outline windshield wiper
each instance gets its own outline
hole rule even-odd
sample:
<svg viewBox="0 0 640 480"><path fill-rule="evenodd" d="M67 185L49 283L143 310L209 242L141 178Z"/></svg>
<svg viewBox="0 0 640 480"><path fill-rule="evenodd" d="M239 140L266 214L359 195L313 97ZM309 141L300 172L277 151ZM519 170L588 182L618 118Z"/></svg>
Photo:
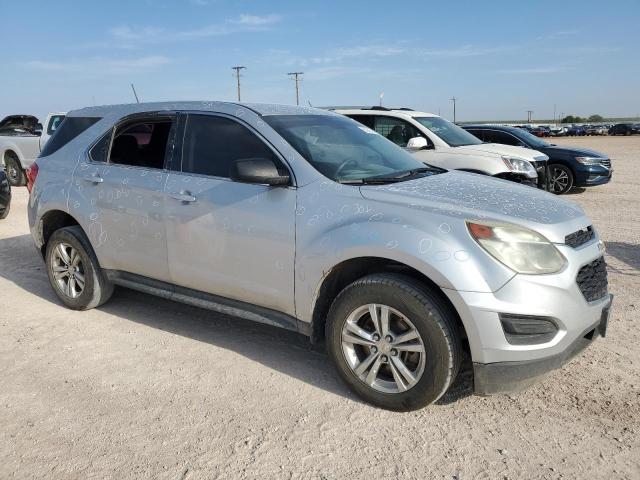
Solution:
<svg viewBox="0 0 640 480"><path fill-rule="evenodd" d="M373 176L355 180L348 180L342 181L339 183L348 184L380 184L400 182L408 180L421 173L433 172L440 173L445 171L439 168L430 166L401 171L392 176Z"/></svg>

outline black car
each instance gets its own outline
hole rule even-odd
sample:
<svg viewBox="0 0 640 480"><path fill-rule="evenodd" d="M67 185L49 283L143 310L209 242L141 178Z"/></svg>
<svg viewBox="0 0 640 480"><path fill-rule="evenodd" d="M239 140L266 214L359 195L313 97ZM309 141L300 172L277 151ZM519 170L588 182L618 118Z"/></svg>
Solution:
<svg viewBox="0 0 640 480"><path fill-rule="evenodd" d="M465 129L486 143L494 143L525 147L539 151L549 157L548 166L548 189L555 194L565 194L574 187L585 187L606 184L611 180L612 174L611 161L607 155L590 149L558 146L547 142L521 129L507 126L475 125L463 125Z"/></svg>
<svg viewBox="0 0 640 480"><path fill-rule="evenodd" d="M0 219L4 219L9 214L11 198L11 188L10 186L4 170L0 168Z"/></svg>
<svg viewBox="0 0 640 480"><path fill-rule="evenodd" d="M609 135L625 135L640 134L640 125L636 125L628 123L621 123L613 126L608 130Z"/></svg>

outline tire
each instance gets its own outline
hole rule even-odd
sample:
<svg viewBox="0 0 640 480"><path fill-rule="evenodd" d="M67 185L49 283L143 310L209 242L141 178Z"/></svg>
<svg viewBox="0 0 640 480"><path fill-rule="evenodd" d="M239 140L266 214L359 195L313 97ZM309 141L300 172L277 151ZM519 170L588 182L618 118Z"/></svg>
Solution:
<svg viewBox="0 0 640 480"><path fill-rule="evenodd" d="M8 203L4 209L5 210L0 210L0 220L3 219L4 219L9 215L10 211L10 203Z"/></svg>
<svg viewBox="0 0 640 480"><path fill-rule="evenodd" d="M573 173L570 168L560 164L552 164L548 166L549 176L549 191L557 195L562 195L568 193L573 187L575 181Z"/></svg>
<svg viewBox="0 0 640 480"><path fill-rule="evenodd" d="M18 159L12 155L6 155L5 158L5 169L6 175L10 185L15 187L20 186L24 186L27 182L26 175L22 168Z"/></svg>
<svg viewBox="0 0 640 480"><path fill-rule="evenodd" d="M87 237L79 226L70 226L58 230L53 233L47 244L45 258L47 271L50 283L58 298L69 308L75 310L87 310L100 306L110 298L113 292L113 285L105 276ZM73 288L66 288L70 282L73 275ZM64 260L61 251L65 252L68 262ZM77 253L77 263L73 252ZM82 284L79 280L82 276Z"/></svg>
<svg viewBox="0 0 640 480"><path fill-rule="evenodd" d="M347 286L337 297L329 310L326 327L327 348L330 356L340 376L352 391L371 404L386 409L398 411L410 411L424 407L438 400L452 384L458 372L461 360L460 335L456 326L456 314L451 307L429 289L412 278L394 274L376 274L364 277ZM389 330L373 327L372 305L379 319L385 318L384 309L388 307ZM354 318L363 332L353 335ZM410 332L412 340L401 341L400 336ZM409 376L403 375L400 363L413 375ZM365 338L365 342L372 340L369 344L357 344ZM376 337L376 332L383 334L384 338ZM392 335L389 342L385 339L388 334Z"/></svg>

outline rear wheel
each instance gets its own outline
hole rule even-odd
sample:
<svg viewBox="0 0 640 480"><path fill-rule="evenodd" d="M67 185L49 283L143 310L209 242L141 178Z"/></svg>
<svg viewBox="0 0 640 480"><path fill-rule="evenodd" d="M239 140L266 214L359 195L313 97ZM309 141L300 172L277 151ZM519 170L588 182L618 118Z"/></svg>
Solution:
<svg viewBox="0 0 640 480"><path fill-rule="evenodd" d="M460 340L455 324L455 313L439 297L411 278L398 275L380 274L365 277L346 287L335 300L329 312L327 323L327 337L329 353L341 377L353 391L370 403L383 408L400 411L408 411L421 408L438 400L447 390L456 376L460 362Z"/></svg>
<svg viewBox="0 0 640 480"><path fill-rule="evenodd" d="M549 191L555 194L560 195L564 194L570 191L574 183L574 176L571 170L566 166L558 164L553 164L548 167L549 177Z"/></svg>
<svg viewBox="0 0 640 480"><path fill-rule="evenodd" d="M45 258L48 276L55 293L66 306L75 310L85 310L97 307L104 303L111 297L113 290L113 285L106 277L102 271L87 237L79 226L73 226L60 229L53 233L47 245Z"/></svg>
<svg viewBox="0 0 640 480"><path fill-rule="evenodd" d="M18 160L15 156L11 155L7 155L5 158L5 169L8 180L11 186L22 186L26 185L26 176Z"/></svg>

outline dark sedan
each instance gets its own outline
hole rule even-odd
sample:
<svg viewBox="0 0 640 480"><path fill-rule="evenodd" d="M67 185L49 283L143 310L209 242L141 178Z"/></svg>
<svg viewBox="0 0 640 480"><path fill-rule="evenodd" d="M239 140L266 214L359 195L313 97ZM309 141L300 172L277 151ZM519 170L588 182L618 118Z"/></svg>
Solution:
<svg viewBox="0 0 640 480"><path fill-rule="evenodd" d="M483 125L464 125L465 129L486 143L494 143L525 147L539 151L549 157L548 166L548 179L549 191L558 194L565 194L574 187L584 187L600 185L607 183L611 180L613 171L609 157L605 154L585 148L561 147L547 142L521 129L512 127Z"/></svg>
<svg viewBox="0 0 640 480"><path fill-rule="evenodd" d="M622 124L617 124L611 127L608 131L609 135L626 135L628 136L634 134L640 134L640 125L636 124L637 125L626 123L620 123Z"/></svg>
<svg viewBox="0 0 640 480"><path fill-rule="evenodd" d="M0 168L0 219L4 219L9 214L11 198L11 188L8 181L4 170Z"/></svg>

